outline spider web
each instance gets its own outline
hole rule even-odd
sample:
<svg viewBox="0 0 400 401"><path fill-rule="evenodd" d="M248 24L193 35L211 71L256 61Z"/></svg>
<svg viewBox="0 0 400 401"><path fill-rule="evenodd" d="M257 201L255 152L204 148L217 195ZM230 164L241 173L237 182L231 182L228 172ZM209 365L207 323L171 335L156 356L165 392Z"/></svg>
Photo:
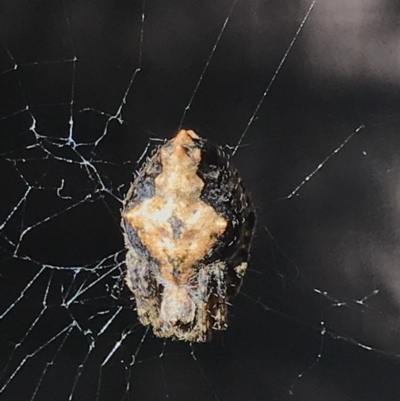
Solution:
<svg viewBox="0 0 400 401"><path fill-rule="evenodd" d="M0 393L3 400L267 400L397 400L400 392L400 282L398 246L399 195L398 140L399 115L396 89L399 85L397 8L384 1L350 2L309 1L289 2L232 1L136 2L7 1L3 4L0 56L0 161L1 165L0 268ZM169 138L183 125L218 143L231 145L233 159L257 206L258 224L250 266L241 292L232 303L228 330L208 344L193 345L159 340L138 323L131 295L124 284L124 250L120 224L121 203L144 151L157 139Z"/></svg>

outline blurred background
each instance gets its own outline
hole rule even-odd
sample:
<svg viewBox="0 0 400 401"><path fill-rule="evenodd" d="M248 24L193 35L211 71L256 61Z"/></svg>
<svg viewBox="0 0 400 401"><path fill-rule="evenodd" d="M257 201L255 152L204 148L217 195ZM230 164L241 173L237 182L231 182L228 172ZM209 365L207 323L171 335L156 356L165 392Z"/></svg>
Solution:
<svg viewBox="0 0 400 401"><path fill-rule="evenodd" d="M3 400L322 400L399 400L400 388L400 254L399 250L400 190L400 102L400 41L398 4L386 0L338 1L171 1L17 1L3 1L0 16L0 247L0 393ZM124 285L124 248L120 222L121 203L145 149L173 136L182 125L221 145L240 146L232 158L256 204L258 222L250 266L242 290L230 308L230 327L208 344L195 345L159 340L138 323L130 293Z"/></svg>

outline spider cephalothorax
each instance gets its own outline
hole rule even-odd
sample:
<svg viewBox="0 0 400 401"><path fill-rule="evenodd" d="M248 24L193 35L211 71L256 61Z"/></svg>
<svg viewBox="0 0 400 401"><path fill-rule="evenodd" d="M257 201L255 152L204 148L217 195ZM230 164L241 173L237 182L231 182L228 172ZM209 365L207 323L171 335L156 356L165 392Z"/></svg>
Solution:
<svg viewBox="0 0 400 401"><path fill-rule="evenodd" d="M227 326L227 302L238 291L246 271L250 245L255 225L255 214L250 200L237 173L223 149L200 137L192 130L181 130L173 139L156 148L152 154L143 164L131 186L124 202L122 213L122 224L125 234L125 243L128 250L126 258L127 269L126 281L135 298L137 311L142 324L152 326L155 335L174 339L201 342L211 340L212 330L225 330Z"/></svg>

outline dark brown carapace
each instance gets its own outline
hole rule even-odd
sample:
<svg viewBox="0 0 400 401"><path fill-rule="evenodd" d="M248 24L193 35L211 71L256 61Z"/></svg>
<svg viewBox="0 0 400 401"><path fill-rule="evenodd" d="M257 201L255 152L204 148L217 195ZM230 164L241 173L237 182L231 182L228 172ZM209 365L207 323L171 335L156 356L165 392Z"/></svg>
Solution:
<svg viewBox="0 0 400 401"><path fill-rule="evenodd" d="M144 162L125 199L122 214L122 224L125 234L125 243L128 250L126 258L127 270L126 281L135 298L138 315L142 324L152 326L155 335L180 340L203 342L211 339L213 330L225 330L227 326L227 301L238 291L247 267L250 246L255 224L255 214L248 196L235 169L222 149L201 138L192 130L181 130L173 139L156 148L151 156Z"/></svg>

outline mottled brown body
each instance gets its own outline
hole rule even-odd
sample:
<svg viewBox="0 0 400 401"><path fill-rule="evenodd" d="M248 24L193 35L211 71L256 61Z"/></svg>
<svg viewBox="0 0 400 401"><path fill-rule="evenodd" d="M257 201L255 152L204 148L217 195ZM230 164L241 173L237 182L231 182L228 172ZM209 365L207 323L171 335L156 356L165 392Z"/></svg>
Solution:
<svg viewBox="0 0 400 401"><path fill-rule="evenodd" d="M142 166L126 197L122 214L122 226L125 232L125 241L128 251L126 259L127 265L126 281L135 298L139 318L143 325L151 324L156 336L191 341L206 341L212 338L212 330L224 330L227 326L227 300L237 292L246 269L251 239L254 229L255 216L249 199L234 168L230 164L222 149L210 144L192 131L181 130L174 138L156 149L153 155Z"/></svg>

